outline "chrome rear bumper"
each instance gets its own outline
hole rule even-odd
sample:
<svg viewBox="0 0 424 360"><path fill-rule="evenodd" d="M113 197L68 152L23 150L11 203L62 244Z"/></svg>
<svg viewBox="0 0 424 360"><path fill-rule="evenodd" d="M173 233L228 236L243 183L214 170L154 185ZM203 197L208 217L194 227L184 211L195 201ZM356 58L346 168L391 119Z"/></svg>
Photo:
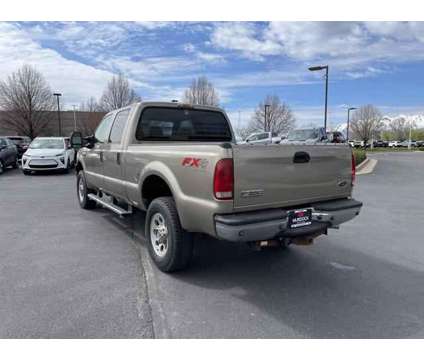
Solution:
<svg viewBox="0 0 424 360"><path fill-rule="evenodd" d="M295 208L312 208L312 224L295 229L287 229L287 213L289 209L274 209L232 214L218 215L215 216L215 224L217 237L224 240L239 242L245 242L263 240L267 240L279 237L297 237L325 233L328 228L338 228L339 225L350 220L359 214L362 203L353 199L343 199L303 205L301 205Z"/></svg>

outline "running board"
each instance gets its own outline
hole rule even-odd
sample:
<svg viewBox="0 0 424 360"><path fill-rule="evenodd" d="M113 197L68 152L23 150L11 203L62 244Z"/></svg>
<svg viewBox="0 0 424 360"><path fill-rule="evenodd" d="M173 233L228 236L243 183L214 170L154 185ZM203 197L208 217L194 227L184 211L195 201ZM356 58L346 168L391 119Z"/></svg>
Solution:
<svg viewBox="0 0 424 360"><path fill-rule="evenodd" d="M120 216L123 216L132 214L132 208L129 204L129 210L126 210L116 205L104 200L96 195L92 193L91 193L87 195L89 199L95 201L99 204L117 214Z"/></svg>

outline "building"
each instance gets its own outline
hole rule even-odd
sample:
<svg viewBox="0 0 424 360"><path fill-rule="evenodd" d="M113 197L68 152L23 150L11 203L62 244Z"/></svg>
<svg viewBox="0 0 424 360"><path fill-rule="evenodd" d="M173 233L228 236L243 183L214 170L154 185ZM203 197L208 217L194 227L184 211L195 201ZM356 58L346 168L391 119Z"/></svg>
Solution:
<svg viewBox="0 0 424 360"><path fill-rule="evenodd" d="M62 136L70 136L74 129L75 126L78 131L82 131L84 136L91 135L105 114L104 112L93 112L75 111L75 121L74 118L74 111L61 111L60 114L62 130ZM46 117L47 125L40 132L39 136L59 136L59 125L58 116L56 111L46 112ZM26 135L24 134L18 134L16 130L12 130L4 121L5 116L5 112L0 111L0 136L5 135Z"/></svg>

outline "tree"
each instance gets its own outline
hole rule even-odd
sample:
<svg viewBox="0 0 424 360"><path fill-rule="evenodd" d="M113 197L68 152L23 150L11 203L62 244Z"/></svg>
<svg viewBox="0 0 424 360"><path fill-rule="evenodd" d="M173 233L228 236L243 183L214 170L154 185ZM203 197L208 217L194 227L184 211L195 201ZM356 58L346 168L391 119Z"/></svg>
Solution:
<svg viewBox="0 0 424 360"><path fill-rule="evenodd" d="M351 128L353 132L354 137L362 140L366 144L373 138L374 138L381 129L383 125L382 120L382 116L379 110L374 106L370 104L358 108L360 109L355 111L352 117L351 124Z"/></svg>
<svg viewBox="0 0 424 360"><path fill-rule="evenodd" d="M24 65L19 69L13 73L4 81L0 81L0 108L4 111L3 116L4 126L20 135L28 136L32 139L40 134L40 133L47 125L53 114L51 111L55 109L55 104L51 89L40 72L30 65Z"/></svg>
<svg viewBox="0 0 424 360"><path fill-rule="evenodd" d="M189 88L185 90L184 97L184 102L195 105L200 105L219 106L219 96L212 83L204 76L194 79L193 79L191 84Z"/></svg>
<svg viewBox="0 0 424 360"><path fill-rule="evenodd" d="M88 112L94 112L99 111L100 107L97 101L94 97L89 97L86 101L81 103L79 107L80 112L81 111Z"/></svg>
<svg viewBox="0 0 424 360"><path fill-rule="evenodd" d="M409 131L409 127L404 117L399 117L392 120L389 125L395 139L403 141L404 140L408 137L407 132Z"/></svg>
<svg viewBox="0 0 424 360"><path fill-rule="evenodd" d="M114 75L107 85L101 97L99 102L99 106L102 111L107 112L129 105L142 100L137 94L133 88L131 88L128 79L120 73L116 76Z"/></svg>
<svg viewBox="0 0 424 360"><path fill-rule="evenodd" d="M94 97L89 97L86 101L81 103L79 109L81 112L86 113L82 118L79 122L81 126L82 132L86 135L92 135L103 117L105 113L101 111L100 107L97 101Z"/></svg>
<svg viewBox="0 0 424 360"><path fill-rule="evenodd" d="M295 127L295 118L290 108L286 103L282 102L277 95L267 95L264 101L260 102L252 117L249 127L251 131L257 131L272 132L278 134L286 132ZM265 105L267 105L266 114L265 113Z"/></svg>

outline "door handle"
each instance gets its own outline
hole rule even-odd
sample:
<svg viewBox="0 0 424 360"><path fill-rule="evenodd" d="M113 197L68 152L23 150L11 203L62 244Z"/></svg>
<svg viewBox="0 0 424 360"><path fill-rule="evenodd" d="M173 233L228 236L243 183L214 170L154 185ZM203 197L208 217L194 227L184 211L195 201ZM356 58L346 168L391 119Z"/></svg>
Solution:
<svg viewBox="0 0 424 360"><path fill-rule="evenodd" d="M121 162L121 154L122 153L118 152L116 154L116 161L119 166Z"/></svg>
<svg viewBox="0 0 424 360"><path fill-rule="evenodd" d="M293 163L306 163L310 161L310 156L307 152L301 151L295 153L293 159Z"/></svg>

